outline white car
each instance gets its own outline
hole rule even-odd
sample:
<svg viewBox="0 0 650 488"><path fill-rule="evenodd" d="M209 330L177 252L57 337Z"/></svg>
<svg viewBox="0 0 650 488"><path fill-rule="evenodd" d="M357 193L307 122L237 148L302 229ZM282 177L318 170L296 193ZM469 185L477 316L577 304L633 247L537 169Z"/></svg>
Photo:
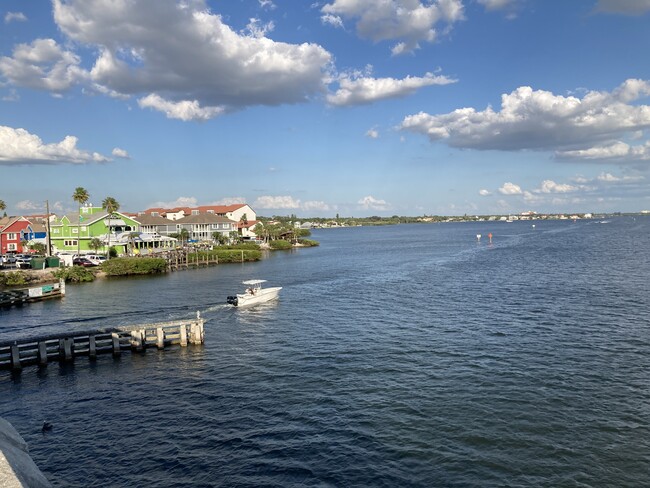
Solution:
<svg viewBox="0 0 650 488"><path fill-rule="evenodd" d="M31 263L32 255L18 254L17 253L16 258L15 264L17 268L22 269L30 268L31 267Z"/></svg>
<svg viewBox="0 0 650 488"><path fill-rule="evenodd" d="M106 261L106 257L102 255L98 255L91 254L87 255L81 256L91 261L94 265L99 265Z"/></svg>

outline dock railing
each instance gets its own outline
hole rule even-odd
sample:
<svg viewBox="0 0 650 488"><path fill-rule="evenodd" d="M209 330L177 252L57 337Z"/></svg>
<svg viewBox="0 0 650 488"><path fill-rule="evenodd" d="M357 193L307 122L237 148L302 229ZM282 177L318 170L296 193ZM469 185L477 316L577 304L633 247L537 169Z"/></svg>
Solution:
<svg viewBox="0 0 650 488"><path fill-rule="evenodd" d="M118 356L124 351L132 351L141 352L152 346L162 350L167 346L177 344L185 348L189 344L204 344L204 320L197 311L197 317L193 319L122 326L112 328L54 334L9 341L0 341L0 369L20 370L23 366L36 364L44 366L53 361L68 362L79 356L88 356L91 360L96 359L97 355L109 353Z"/></svg>

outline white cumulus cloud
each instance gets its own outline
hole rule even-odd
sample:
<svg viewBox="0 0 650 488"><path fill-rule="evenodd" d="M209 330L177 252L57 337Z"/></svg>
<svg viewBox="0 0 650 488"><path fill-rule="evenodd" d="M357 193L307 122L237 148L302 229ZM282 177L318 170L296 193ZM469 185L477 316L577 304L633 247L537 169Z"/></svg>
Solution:
<svg viewBox="0 0 650 488"><path fill-rule="evenodd" d="M27 211L40 210L44 208L44 204L31 201L32 200L23 200L21 201L20 201L15 204L15 208L22 211Z"/></svg>
<svg viewBox="0 0 650 488"><path fill-rule="evenodd" d="M370 138L373 139L377 139L379 136L379 134L377 130L373 128L372 128L368 130L365 135Z"/></svg>
<svg viewBox="0 0 650 488"><path fill-rule="evenodd" d="M482 196L487 196L491 195L491 192L489 190L485 189L480 189L479 191L479 195Z"/></svg>
<svg viewBox="0 0 650 488"><path fill-rule="evenodd" d="M423 112L405 117L399 128L403 130L424 134L432 141L442 141L452 147L485 150L499 150L508 151L525 150L554 151L557 159L590 159L631 161L648 159L648 149L644 143L634 147L628 147L616 142L623 136L638 137L639 132L650 128L650 106L637 103L640 98L650 96L650 85L649 81L632 79L626 81L610 93L591 91L581 97L555 95L551 92L523 87L501 97L501 109L497 111L489 106L481 112L473 108L462 108L446 114L433 115Z"/></svg>
<svg viewBox="0 0 650 488"><path fill-rule="evenodd" d="M171 209L179 207L196 207L198 202L197 198L193 197L186 197L182 196L173 201L160 201L150 204L148 208L158 208Z"/></svg>
<svg viewBox="0 0 650 488"><path fill-rule="evenodd" d="M301 210L307 212L316 212L329 211L332 207L324 201L318 201L314 200L310 201L302 201L291 196L259 196L252 205L253 208L277 210Z"/></svg>
<svg viewBox="0 0 650 488"><path fill-rule="evenodd" d="M551 180L544 180L541 185L542 186L538 189L534 192L541 193L565 193L577 191L579 188L572 185L566 184L559 184Z"/></svg>
<svg viewBox="0 0 650 488"><path fill-rule="evenodd" d="M231 205L235 204L246 203L246 199L243 197L225 197L223 198L218 200L211 203L210 205Z"/></svg>
<svg viewBox="0 0 650 488"><path fill-rule="evenodd" d="M87 78L87 73L79 67L80 58L72 52L64 50L53 39L38 39L29 44L19 44L15 46L11 57L0 57L0 72L10 83L35 89L59 93L66 91L76 84Z"/></svg>
<svg viewBox="0 0 650 488"><path fill-rule="evenodd" d="M351 75L345 74L338 79L339 87L335 93L327 96L328 103L335 106L345 106L366 104L385 99L403 97L413 94L420 88L435 85L445 85L458 81L444 76L427 73L422 77L408 76L402 79L386 78L375 78L363 76L359 72Z"/></svg>
<svg viewBox="0 0 650 488"><path fill-rule="evenodd" d="M334 27L342 28L344 27L342 19L339 16L330 14L325 14L321 16L321 22L324 24L330 25Z"/></svg>
<svg viewBox="0 0 650 488"><path fill-rule="evenodd" d="M266 36L272 24L261 25L255 19L244 33L235 32L219 15L211 13L206 0L145 0L116 2L112 0L53 0L54 19L61 32L77 45L88 46L97 54L89 76L98 91L116 96L139 96L146 106L163 111L167 116L184 120L204 120L221 113L221 109L236 110L255 105L278 105L304 102L325 92L325 83L332 60L331 54L319 45L310 43L294 44L274 41ZM262 2L262 7L270 7L270 3Z"/></svg>
<svg viewBox="0 0 650 488"><path fill-rule="evenodd" d="M138 105L142 108L150 108L165 113L167 118L178 119L185 121L195 120L202 121L208 120L217 116L224 112L224 107L201 107L197 100L189 101L185 100L176 102L166 100L156 94L151 94L138 100Z"/></svg>
<svg viewBox="0 0 650 488"><path fill-rule="evenodd" d="M447 28L464 18L464 8L461 0L434 0L423 2L416 0L336 0L323 6L321 10L323 14L335 15L347 19L356 20L356 30L359 37L376 42L390 40L396 40L400 41L392 48L393 54L401 54L411 52L419 47L419 42L433 42L438 36L437 25L442 23Z"/></svg>
<svg viewBox="0 0 650 488"><path fill-rule="evenodd" d="M130 159L130 157L127 151L123 149L117 147L112 150L112 155L119 158L126 159Z"/></svg>
<svg viewBox="0 0 650 488"><path fill-rule="evenodd" d="M7 12L4 18L4 22L7 24L14 21L19 22L23 22L27 21L27 17L21 12Z"/></svg>
<svg viewBox="0 0 650 488"><path fill-rule="evenodd" d="M61 142L46 144L36 135L30 133L26 130L21 128L17 129L5 126L0 126L0 165L39 164L73 163L80 164L95 162L99 163L110 161L110 159L98 153L81 150L76 147L78 140L75 136L66 136Z"/></svg>
<svg viewBox="0 0 650 488"><path fill-rule="evenodd" d="M502 194L507 195L518 195L522 194L522 190L521 187L515 184L510 182L505 182L502 187L497 190Z"/></svg>
<svg viewBox="0 0 650 488"><path fill-rule="evenodd" d="M254 204L254 208L267 209L300 209L300 200L295 199L290 196L260 196L255 200Z"/></svg>
<svg viewBox="0 0 650 488"><path fill-rule="evenodd" d="M366 210L370 210L383 211L388 210L392 207L385 200L379 199L369 195L362 198L357 202L361 209Z"/></svg>

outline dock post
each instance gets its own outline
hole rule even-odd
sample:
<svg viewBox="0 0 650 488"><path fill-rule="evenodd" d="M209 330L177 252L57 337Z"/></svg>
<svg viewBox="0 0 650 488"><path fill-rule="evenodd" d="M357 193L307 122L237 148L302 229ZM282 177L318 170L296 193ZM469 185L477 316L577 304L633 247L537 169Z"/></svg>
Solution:
<svg viewBox="0 0 650 488"><path fill-rule="evenodd" d="M185 323L184 323L180 325L180 345L185 348L188 344L187 337L187 331Z"/></svg>
<svg viewBox="0 0 650 488"><path fill-rule="evenodd" d="M191 323L190 328L190 344L201 344L204 342L203 333L203 319L201 318L200 311L197 311L197 319Z"/></svg>
<svg viewBox="0 0 650 488"><path fill-rule="evenodd" d="M47 347L46 342L42 341L38 343L38 360L40 365L47 365L48 360L47 353Z"/></svg>
<svg viewBox="0 0 650 488"><path fill-rule="evenodd" d="M74 339L70 338L59 338L59 349L58 347L59 354L59 361L68 361L72 360L73 351Z"/></svg>
<svg viewBox="0 0 650 488"><path fill-rule="evenodd" d="M121 353L119 337L120 336L116 333L112 333L112 335L113 356L119 356Z"/></svg>
<svg viewBox="0 0 650 488"><path fill-rule="evenodd" d="M135 331L131 331L131 348L137 351L140 352L143 350L143 331L141 330L133 330Z"/></svg>
<svg viewBox="0 0 650 488"><path fill-rule="evenodd" d="M89 358L93 360L95 360L97 356L96 345L96 336L94 335L90 335L89 338Z"/></svg>
<svg viewBox="0 0 650 488"><path fill-rule="evenodd" d="M22 369L22 366L20 362L20 352L17 344L15 344L11 346L11 356L12 368L16 370L18 370Z"/></svg>
<svg viewBox="0 0 650 488"><path fill-rule="evenodd" d="M160 349L164 349L164 343L165 337L164 330L162 327L158 327L157 330L157 335L156 344L159 350Z"/></svg>

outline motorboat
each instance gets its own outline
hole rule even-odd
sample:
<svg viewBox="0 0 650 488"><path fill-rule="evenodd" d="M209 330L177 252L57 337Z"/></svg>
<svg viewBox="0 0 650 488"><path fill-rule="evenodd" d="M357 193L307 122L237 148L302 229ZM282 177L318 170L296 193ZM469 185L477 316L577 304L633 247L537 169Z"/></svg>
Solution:
<svg viewBox="0 0 650 488"><path fill-rule="evenodd" d="M254 305L270 301L277 298L282 287L275 287L263 288L262 286L267 280L256 279L244 281L243 284L247 286L246 290L243 294L239 294L227 297L227 303L239 307Z"/></svg>

